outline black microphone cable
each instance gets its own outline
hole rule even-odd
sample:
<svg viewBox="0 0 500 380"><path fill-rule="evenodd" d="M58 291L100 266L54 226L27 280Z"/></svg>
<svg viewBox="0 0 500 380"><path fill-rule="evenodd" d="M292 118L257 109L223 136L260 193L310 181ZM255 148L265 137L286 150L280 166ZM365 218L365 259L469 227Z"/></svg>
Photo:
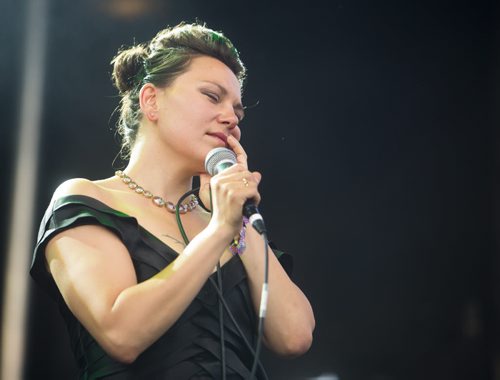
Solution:
<svg viewBox="0 0 500 380"><path fill-rule="evenodd" d="M261 293L261 297L259 310L256 349L255 347L254 360L251 368L251 372L248 380L253 380L255 376L262 343L264 327L264 322L267 309L268 291L268 264L269 260L268 243L267 232L263 220L257 220L257 223L251 223L258 233L263 236L265 257L264 274L264 279ZM212 194L210 190L209 194L210 198L210 209L213 210L212 198ZM252 205L250 211L258 213L258 209ZM222 284L219 282L220 291L222 292ZM218 271L220 268L220 263L218 263ZM224 350L224 346L222 346L222 350ZM222 312L221 314L221 321L222 319ZM220 298L219 300L219 306L220 304ZM225 372L223 372L224 377ZM219 272L218 277L219 279Z"/></svg>
<svg viewBox="0 0 500 380"><path fill-rule="evenodd" d="M219 317L220 338L221 350L221 362L222 380L226 380L226 361L224 327L224 318L223 314L224 312L221 297L218 297ZM216 273L217 271L217 281L218 287L222 294L222 282L221 271L220 260L217 264Z"/></svg>
<svg viewBox="0 0 500 380"><path fill-rule="evenodd" d="M222 282L220 278L220 261L217 265L218 281L217 285L211 276L208 279L217 293L219 301L220 326L221 330L221 363L224 368L222 374L225 375L226 360L225 353L225 349L223 321L223 315L220 304L223 306L231 321L234 325L246 346L254 358L251 373L249 380L254 378L257 365L258 366L265 380L269 380L267 374L262 364L259 359L259 356L263 333L263 322L265 315L265 311L262 306L267 304L268 262L268 246L267 235L263 233L265 245L265 278L264 282L266 291L265 294L266 296L265 303L262 297L264 294L264 284L263 287L263 292L261 295L261 300L259 316L258 331L256 349L254 350L252 346L241 329L223 296L222 289ZM199 187L187 192L180 198L176 206L175 215L180 232L186 245L189 245L189 240L184 230L179 211L183 200L190 195L200 191ZM211 207L212 207L212 195L209 191ZM201 205L206 211L211 212L211 210L207 210L203 203Z"/></svg>
<svg viewBox="0 0 500 380"><path fill-rule="evenodd" d="M264 279L261 294L259 312L258 331L256 347L256 353L249 380L253 380L255 373L263 335L263 328L265 316L267 308L268 292L268 241L266 228L262 217L257 207L252 199L248 199L243 206L243 215L249 218L249 222L258 233L263 236L265 247ZM206 172L213 176L230 167L237 163L236 154L231 149L221 147L215 148L208 152L205 159L205 166Z"/></svg>
<svg viewBox="0 0 500 380"><path fill-rule="evenodd" d="M219 297L218 296L219 318L220 337L221 351L221 366L222 380L226 380L226 365L224 327L224 322L222 296L222 283L221 272L220 259L217 263L216 271L217 273L217 287L210 276L209 278L212 283L218 291ZM176 206L175 213L178 226L186 246L189 244L189 240L185 231L183 227L179 212L182 201L188 196L200 190L198 188L187 192L180 198ZM212 202L211 191L210 193L210 205L212 209Z"/></svg>
<svg viewBox="0 0 500 380"><path fill-rule="evenodd" d="M256 346L254 360L249 380L253 380L255 375L262 342L264 326L264 321L266 314L267 309L268 291L268 271L269 263L268 240L267 233L263 232L262 234L265 246L265 257L264 276L264 280L262 288L260 306L259 311L259 315Z"/></svg>
<svg viewBox="0 0 500 380"><path fill-rule="evenodd" d="M226 363L224 327L224 319L222 303L221 299L223 286L222 285L222 275L221 271L220 260L218 260L216 269L217 275L217 280L218 288L221 294L218 298L219 316L220 340L221 348L221 364L222 380L226 380ZM211 210L213 209L212 198L211 190L209 193L210 197L210 206Z"/></svg>

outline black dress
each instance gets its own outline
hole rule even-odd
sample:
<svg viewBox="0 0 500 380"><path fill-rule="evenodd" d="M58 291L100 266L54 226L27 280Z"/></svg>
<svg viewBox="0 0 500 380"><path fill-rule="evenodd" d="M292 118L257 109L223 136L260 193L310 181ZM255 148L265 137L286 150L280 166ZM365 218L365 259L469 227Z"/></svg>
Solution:
<svg viewBox="0 0 500 380"><path fill-rule="evenodd" d="M163 269L177 257L177 253L164 243L139 225L135 218L120 212L91 197L80 195L73 195L60 198L51 203L41 223L30 273L39 285L44 288L57 303L67 326L73 351L80 371L80 379L198 379L221 379L221 354L219 305L213 273L193 301L173 326L130 365L111 359L68 309L53 279L46 269L44 252L47 242L58 233L73 227L92 224L104 226L120 238L129 251L139 283L145 281ZM224 312L224 335L227 379L247 379L254 359L251 350L255 347L256 335L256 316L252 304L244 267L239 257L234 256L221 269L223 296L238 326L234 324L228 314ZM291 268L291 257L276 250L275 254L288 272ZM260 366L257 375L258 379L267 378Z"/></svg>

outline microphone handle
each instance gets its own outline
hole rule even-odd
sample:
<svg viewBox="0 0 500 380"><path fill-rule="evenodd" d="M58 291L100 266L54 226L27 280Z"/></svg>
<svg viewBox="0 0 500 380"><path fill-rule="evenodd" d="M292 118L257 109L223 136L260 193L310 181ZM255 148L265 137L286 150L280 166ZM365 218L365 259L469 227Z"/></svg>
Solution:
<svg viewBox="0 0 500 380"><path fill-rule="evenodd" d="M263 218L259 211L257 207L254 203L252 199L248 199L245 203L243 207L243 215L247 217L254 228L257 232L261 235L266 232L266 229Z"/></svg>

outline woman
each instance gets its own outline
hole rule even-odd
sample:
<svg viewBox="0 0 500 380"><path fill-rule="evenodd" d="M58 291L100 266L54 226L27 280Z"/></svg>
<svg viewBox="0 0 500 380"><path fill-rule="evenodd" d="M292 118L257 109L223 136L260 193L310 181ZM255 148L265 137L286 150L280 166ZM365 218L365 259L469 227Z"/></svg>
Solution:
<svg viewBox="0 0 500 380"><path fill-rule="evenodd" d="M241 132L238 125L244 117L241 94L245 71L237 51L224 35L199 24L181 24L160 32L147 44L120 51L113 60L113 78L122 98L118 129L123 138L123 148L129 152L128 166L111 177L103 180L72 179L62 184L56 191L40 228L31 274L58 302L66 323L82 378L137 379L248 378L254 358L252 351L256 340L256 312L259 306L264 267L262 237L242 221L242 206L248 198L260 202L258 187L262 175L248 170L246 154L239 142ZM269 296L264 331L264 344L279 354L291 356L303 354L311 346L314 321L312 309L306 297L290 279L275 255L269 255ZM228 147L236 153L238 163L211 177L204 171L205 155L215 147ZM181 199L191 189L194 176L200 176L201 208L195 195ZM229 311L223 308L214 282L217 277ZM182 202L179 224L173 211L178 200ZM258 378L266 378L261 367L257 372Z"/></svg>

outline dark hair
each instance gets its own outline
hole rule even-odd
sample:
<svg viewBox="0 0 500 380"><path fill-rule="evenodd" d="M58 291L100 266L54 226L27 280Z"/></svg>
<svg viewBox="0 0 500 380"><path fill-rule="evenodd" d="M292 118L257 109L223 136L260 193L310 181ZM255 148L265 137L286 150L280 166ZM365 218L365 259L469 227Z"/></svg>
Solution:
<svg viewBox="0 0 500 380"><path fill-rule="evenodd" d="M113 66L112 79L121 97L120 114L116 129L122 138L122 155L128 156L137 136L140 121L142 116L139 103L139 92L144 83L151 83L159 87L166 87L178 76L187 70L191 61L195 57L204 55L213 57L219 60L229 67L239 80L242 87L246 76L246 69L239 57L239 53L228 38L221 33L200 24L187 24L183 22L173 27L162 30L148 43L140 44L127 48L122 48L111 62Z"/></svg>

